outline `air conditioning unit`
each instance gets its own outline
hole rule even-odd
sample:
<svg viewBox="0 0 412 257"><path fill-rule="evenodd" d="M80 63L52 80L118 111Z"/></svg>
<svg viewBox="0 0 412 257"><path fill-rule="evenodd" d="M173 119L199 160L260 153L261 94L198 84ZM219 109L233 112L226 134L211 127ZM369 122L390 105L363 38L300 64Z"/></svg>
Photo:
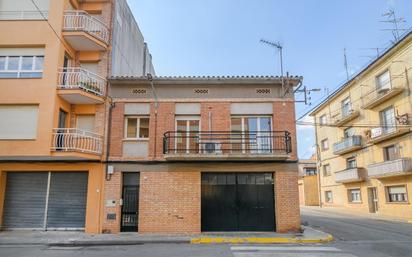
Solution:
<svg viewBox="0 0 412 257"><path fill-rule="evenodd" d="M221 144L218 142L206 142L204 143L203 144L203 153L210 154L221 154L222 152L221 148Z"/></svg>

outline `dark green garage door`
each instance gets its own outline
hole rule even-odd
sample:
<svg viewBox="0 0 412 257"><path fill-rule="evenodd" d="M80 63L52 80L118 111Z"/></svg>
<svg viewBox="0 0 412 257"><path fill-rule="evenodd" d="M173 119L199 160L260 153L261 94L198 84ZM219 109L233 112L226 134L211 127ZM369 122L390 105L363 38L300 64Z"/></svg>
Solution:
<svg viewBox="0 0 412 257"><path fill-rule="evenodd" d="M201 219L202 231L275 231L274 191L273 178L273 173L202 173L201 198Z"/></svg>
<svg viewBox="0 0 412 257"><path fill-rule="evenodd" d="M13 172L7 173L6 190L3 217L3 228L8 229L24 228L31 229L46 229L50 230L59 229L84 229L87 192L88 173L84 172Z"/></svg>

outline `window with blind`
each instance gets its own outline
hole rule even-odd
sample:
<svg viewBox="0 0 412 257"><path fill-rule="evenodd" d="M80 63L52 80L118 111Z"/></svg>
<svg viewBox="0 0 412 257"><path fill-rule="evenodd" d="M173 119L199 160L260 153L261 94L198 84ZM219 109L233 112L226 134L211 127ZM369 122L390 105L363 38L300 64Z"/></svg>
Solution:
<svg viewBox="0 0 412 257"><path fill-rule="evenodd" d="M0 105L0 139L7 140L14 140L12 139L20 140L24 139L28 140L32 139L36 139L37 133L38 105Z"/></svg>
<svg viewBox="0 0 412 257"><path fill-rule="evenodd" d="M387 194L387 198L388 202L406 202L408 201L407 194L406 186L388 186L390 187L386 187Z"/></svg>
<svg viewBox="0 0 412 257"><path fill-rule="evenodd" d="M390 89L391 87L390 75L389 70L387 70L376 77L376 87L378 91L385 91Z"/></svg>

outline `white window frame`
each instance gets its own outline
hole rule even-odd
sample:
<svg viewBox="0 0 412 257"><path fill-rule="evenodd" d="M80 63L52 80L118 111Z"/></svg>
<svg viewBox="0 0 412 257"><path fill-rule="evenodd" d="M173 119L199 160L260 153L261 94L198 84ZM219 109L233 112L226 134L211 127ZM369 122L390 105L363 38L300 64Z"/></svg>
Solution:
<svg viewBox="0 0 412 257"><path fill-rule="evenodd" d="M361 203L362 201L361 193L361 189L359 188L351 188L349 189L348 190L348 199L350 203Z"/></svg>
<svg viewBox="0 0 412 257"><path fill-rule="evenodd" d="M322 125L326 125L327 123L327 116L328 115L324 114L320 116L319 119L319 123L322 127Z"/></svg>
<svg viewBox="0 0 412 257"><path fill-rule="evenodd" d="M186 148L187 146L186 153L189 154L190 152L190 148L189 150L190 142L190 132L189 127L190 129L189 121L199 121L199 129L198 133L201 133L201 117L199 116L185 116L181 115L183 116L175 116L175 130L177 133L177 121L186 121ZM177 140L173 140L175 141L175 145L174 147L175 149L175 153L177 153ZM199 151L201 150L199 144Z"/></svg>
<svg viewBox="0 0 412 257"><path fill-rule="evenodd" d="M389 69L386 70L382 72L378 75L375 77L376 89L379 90L390 89L392 88L391 79L391 75ZM388 74L389 79L387 83L382 85L379 82L381 77L385 75L386 74Z"/></svg>
<svg viewBox="0 0 412 257"><path fill-rule="evenodd" d="M244 133L245 131L245 118L255 118L258 120L257 123L257 130L256 132L260 133L271 132L273 129L273 123L272 116L266 115L231 115L230 120L234 118L240 118L241 120L241 132ZM261 131L260 124L260 119L262 118L269 118L270 122L270 127L269 131ZM246 153L246 151L245 136L243 134L242 139L242 153ZM258 153L263 150L259 145L262 143L258 141L258 145L256 152ZM232 121L230 124L230 131L232 131ZM272 146L273 142L271 140L271 142L270 148L274 147Z"/></svg>
<svg viewBox="0 0 412 257"><path fill-rule="evenodd" d="M43 67L44 69L44 55L0 55L0 57L5 57L5 62L4 69L0 69L0 73L17 73L17 77L1 77L0 75L0 79L4 79L23 78L42 78L43 76L43 69L40 70L36 70L35 68L36 60L37 58L42 57L43 59ZM32 65L31 70L24 70L22 69L23 57L31 57L32 59ZM8 69L10 56L11 57L17 57L19 58L17 70L10 70ZM30 77L22 77L21 75L26 73L41 73L40 76Z"/></svg>
<svg viewBox="0 0 412 257"><path fill-rule="evenodd" d="M326 151L329 150L329 143L328 138L324 138L326 139L322 139L321 142L321 149L322 151ZM326 148L325 146L326 144Z"/></svg>
<svg viewBox="0 0 412 257"><path fill-rule="evenodd" d="M147 137L140 137L140 119L145 118L149 119L149 135L150 133L150 116L141 115L135 116L137 115L127 115L125 116L124 129L124 139L129 140L149 140L149 136ZM129 119L137 119L136 126L136 137L128 137L127 135L127 131Z"/></svg>

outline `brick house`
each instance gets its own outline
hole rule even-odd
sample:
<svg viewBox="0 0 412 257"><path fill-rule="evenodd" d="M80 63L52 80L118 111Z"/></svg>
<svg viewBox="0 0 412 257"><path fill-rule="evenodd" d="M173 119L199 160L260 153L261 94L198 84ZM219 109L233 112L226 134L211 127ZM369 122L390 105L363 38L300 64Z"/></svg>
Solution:
<svg viewBox="0 0 412 257"><path fill-rule="evenodd" d="M109 79L112 104L109 116L109 156L104 189L102 233L117 233L121 231L137 231L141 233L198 233L206 231L275 231L279 232L296 231L300 229L300 221L298 191L298 171L296 145L295 109L293 89L303 78L289 77L283 80L278 77L156 77L150 80L146 77L113 77Z"/></svg>

